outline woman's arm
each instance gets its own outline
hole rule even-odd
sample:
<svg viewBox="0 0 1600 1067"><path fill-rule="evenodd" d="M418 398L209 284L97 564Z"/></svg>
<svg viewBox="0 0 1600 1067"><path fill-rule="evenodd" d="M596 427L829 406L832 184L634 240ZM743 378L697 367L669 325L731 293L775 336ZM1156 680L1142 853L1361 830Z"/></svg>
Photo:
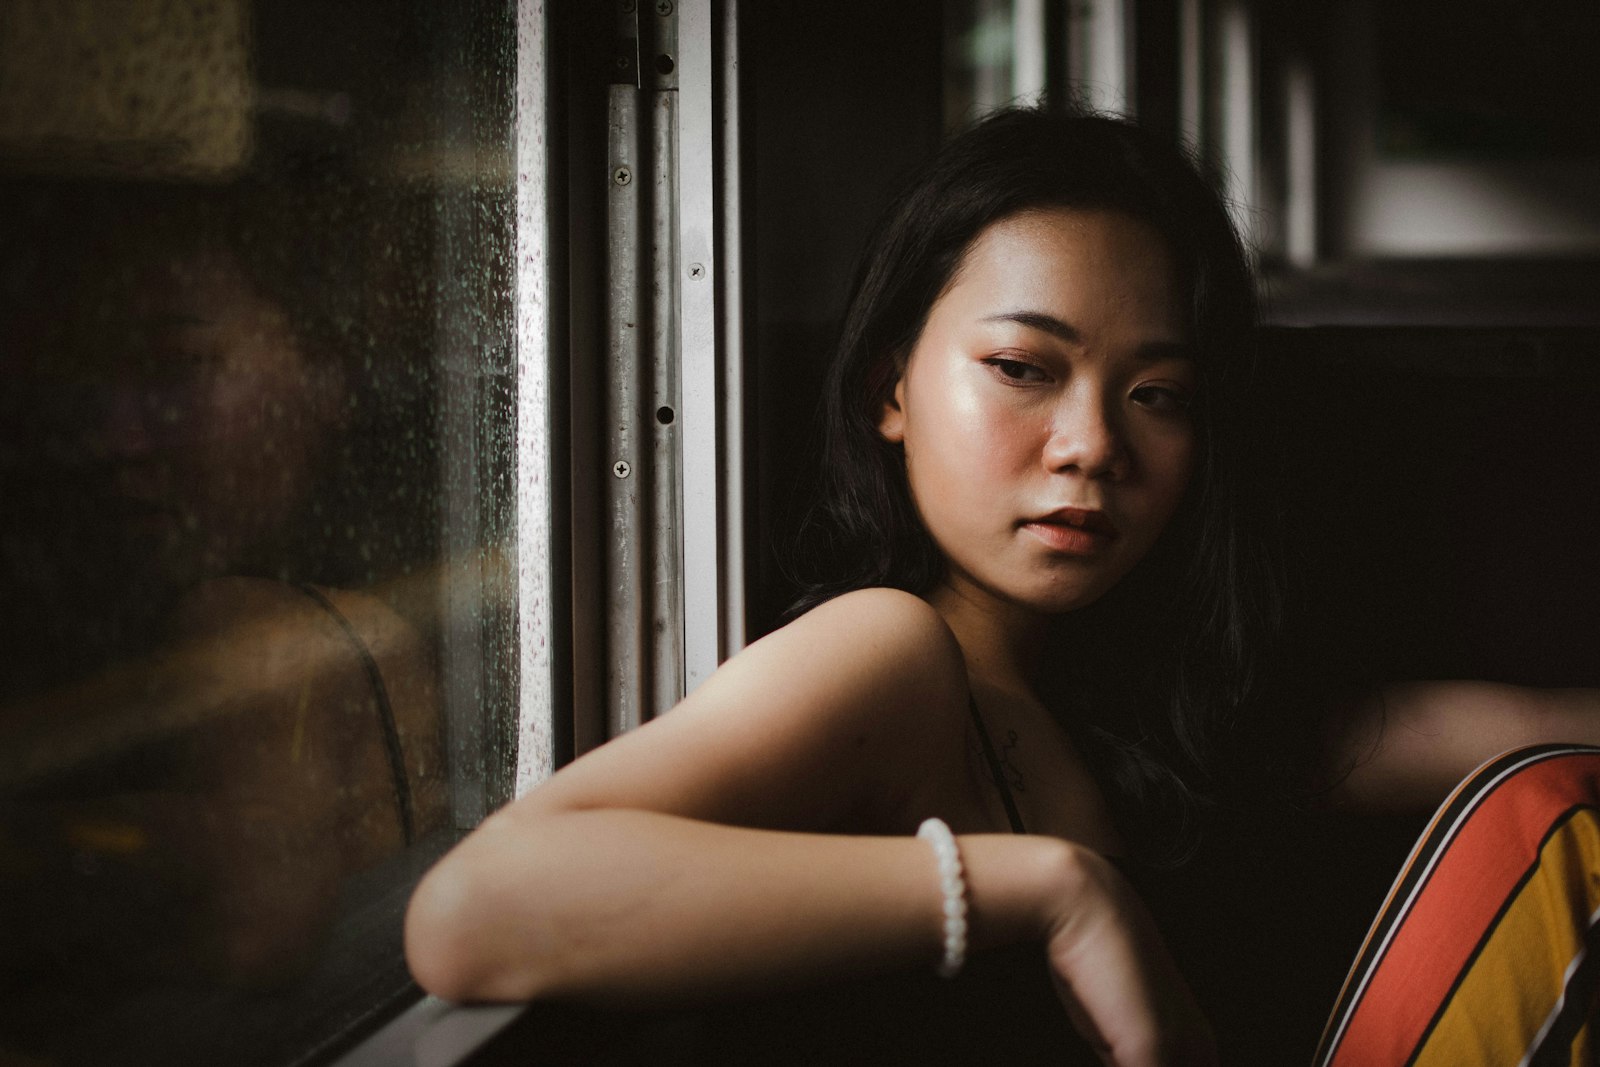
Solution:
<svg viewBox="0 0 1600 1067"><path fill-rule="evenodd" d="M939 961L942 948L942 903L930 849L921 840L749 830L640 811L591 811L520 821L514 813L484 828L421 887L407 917L407 954L421 986L450 1000L571 998L600 1003L661 1005L798 985L809 981ZM1069 1013L1080 1031L1117 1064L1212 1063L1209 1031L1146 914L1118 874L1096 854L1052 838L983 833L958 838L967 877L971 950L1026 940L1045 941Z"/></svg>
<svg viewBox="0 0 1600 1067"><path fill-rule="evenodd" d="M486 824L422 885L407 917L408 952L421 985L454 1000L514 1000L551 996L631 1004L681 1002L916 962L937 963L942 945L942 903L931 849L915 837L866 837L748 829L638 810L599 810L528 816L514 810ZM963 835L959 840L969 882L973 946L979 947L1045 935L1044 902L1070 861L1065 843L1003 835Z"/></svg>
<svg viewBox="0 0 1600 1067"><path fill-rule="evenodd" d="M602 1002L664 1003L938 960L942 942L941 898L932 850L911 835L879 837L816 832L843 826L893 824L924 775L964 774L965 673L957 646L932 608L903 594L876 589L839 598L740 654L672 713L591 753L485 823L424 878L406 917L407 954L421 985L456 1000L573 997ZM1107 1045L1118 1063L1177 1062L1168 1051L1210 1048L1191 1002L1132 892L1101 858L1058 839L968 833L959 839L967 872L973 949L1031 938L1046 940L1081 1030Z"/></svg>
<svg viewBox="0 0 1600 1067"><path fill-rule="evenodd" d="M1600 689L1535 689L1480 681L1410 682L1386 687L1336 717L1330 748L1334 803L1372 812L1415 812L1431 810L1468 774L1485 761L1509 749L1547 742L1600 743Z"/></svg>

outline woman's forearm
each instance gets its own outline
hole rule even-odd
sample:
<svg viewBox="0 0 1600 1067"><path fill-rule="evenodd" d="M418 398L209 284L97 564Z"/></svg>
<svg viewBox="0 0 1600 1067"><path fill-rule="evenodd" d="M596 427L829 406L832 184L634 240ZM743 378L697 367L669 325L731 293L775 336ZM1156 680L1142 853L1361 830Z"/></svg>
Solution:
<svg viewBox="0 0 1600 1067"><path fill-rule="evenodd" d="M1331 736L1328 777L1336 784L1329 794L1330 802L1368 812L1427 812L1443 801L1460 781L1482 763L1510 749L1554 742L1600 744L1600 689L1541 689L1477 681L1425 681L1391 685L1352 705L1335 723Z"/></svg>
<svg viewBox="0 0 1600 1067"><path fill-rule="evenodd" d="M731 827L643 811L601 810L523 815L513 809L486 824L427 875L412 902L406 925L408 959L423 988L452 1000L516 1000L557 995L609 1002L661 1003L939 960L942 943L942 901L933 854L919 839L788 833ZM974 949L1046 935L1072 863L1073 847L1048 838L974 834L959 839L968 885L970 944Z"/></svg>

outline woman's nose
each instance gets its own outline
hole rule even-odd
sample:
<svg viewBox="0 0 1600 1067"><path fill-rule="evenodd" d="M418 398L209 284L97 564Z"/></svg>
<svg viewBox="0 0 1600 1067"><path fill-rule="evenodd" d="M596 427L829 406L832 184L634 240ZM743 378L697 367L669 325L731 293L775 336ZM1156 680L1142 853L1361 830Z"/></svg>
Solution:
<svg viewBox="0 0 1600 1067"><path fill-rule="evenodd" d="M1088 478L1114 478L1126 473L1127 457L1121 432L1103 397L1096 395L1066 397L1056 410L1044 452L1044 463L1051 472L1074 471Z"/></svg>

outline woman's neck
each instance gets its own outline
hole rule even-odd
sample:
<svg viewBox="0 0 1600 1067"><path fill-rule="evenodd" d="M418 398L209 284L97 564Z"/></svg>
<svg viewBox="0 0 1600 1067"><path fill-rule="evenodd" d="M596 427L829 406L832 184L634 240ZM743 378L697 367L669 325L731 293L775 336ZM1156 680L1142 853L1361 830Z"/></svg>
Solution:
<svg viewBox="0 0 1600 1067"><path fill-rule="evenodd" d="M1049 620L1029 610L977 596L955 584L942 582L927 594L926 599L942 616L961 646L969 675L998 690L1026 696L1035 695L1037 671L1050 625Z"/></svg>

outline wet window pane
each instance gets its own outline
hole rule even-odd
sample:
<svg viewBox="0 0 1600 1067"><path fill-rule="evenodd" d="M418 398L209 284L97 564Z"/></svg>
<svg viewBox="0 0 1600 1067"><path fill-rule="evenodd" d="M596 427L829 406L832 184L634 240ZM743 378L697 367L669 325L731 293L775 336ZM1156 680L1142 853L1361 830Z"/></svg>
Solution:
<svg viewBox="0 0 1600 1067"><path fill-rule="evenodd" d="M500 734L513 683L500 543L510 526L509 153L514 41L508 4L206 0L8 0L0 9L0 822L0 1062L100 1063L284 1063L317 1048L405 987L398 926L409 886L428 861L505 794Z"/></svg>

